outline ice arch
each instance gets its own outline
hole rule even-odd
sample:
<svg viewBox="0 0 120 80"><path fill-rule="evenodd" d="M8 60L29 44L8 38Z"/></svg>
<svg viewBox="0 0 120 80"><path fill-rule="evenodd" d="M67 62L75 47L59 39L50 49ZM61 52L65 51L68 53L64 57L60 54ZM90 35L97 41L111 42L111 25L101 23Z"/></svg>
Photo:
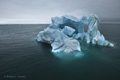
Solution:
<svg viewBox="0 0 120 80"><path fill-rule="evenodd" d="M88 20L86 16L84 16L81 18L80 19L70 15L64 15L66 16L59 17L55 17L50 20L52 20L52 24L48 27L53 28L61 28L62 29L66 26L68 26L74 29L75 29L76 33L83 33L84 31L84 27L88 25Z"/></svg>

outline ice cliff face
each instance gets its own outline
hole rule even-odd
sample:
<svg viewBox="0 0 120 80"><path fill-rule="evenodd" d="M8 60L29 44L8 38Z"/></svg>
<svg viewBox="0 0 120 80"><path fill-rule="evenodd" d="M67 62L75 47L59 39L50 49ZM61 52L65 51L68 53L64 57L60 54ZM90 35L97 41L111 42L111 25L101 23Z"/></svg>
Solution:
<svg viewBox="0 0 120 80"><path fill-rule="evenodd" d="M92 13L88 19L86 16L84 16L81 18L77 18L73 16L67 15L60 17L56 17L52 18L52 24L51 24L43 31L39 32L39 34L37 36L37 41L40 42L44 42L50 44L52 47L52 52L63 52L68 53L74 51L81 51L80 46L80 42L79 44L78 40L82 40L89 44L90 43L98 45L105 46L114 47L114 44L111 43L106 40L105 39L103 35L102 35L98 29L99 22L99 18L95 15L93 14ZM88 28L87 32L84 31L84 27L88 27Z"/></svg>
<svg viewBox="0 0 120 80"><path fill-rule="evenodd" d="M64 34L62 30L54 29L47 27L49 28L47 28L43 31L40 32L37 36L37 41L44 42L51 44L52 48L52 52L63 52L68 53L75 50L81 51L80 48L80 43L75 39L73 39L69 37L65 34ZM72 32L68 33L71 34L71 33Z"/></svg>

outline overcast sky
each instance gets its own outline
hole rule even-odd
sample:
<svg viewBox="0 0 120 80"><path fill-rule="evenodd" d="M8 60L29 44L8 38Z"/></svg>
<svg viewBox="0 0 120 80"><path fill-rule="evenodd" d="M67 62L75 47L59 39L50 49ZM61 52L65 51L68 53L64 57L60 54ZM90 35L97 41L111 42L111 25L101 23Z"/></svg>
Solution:
<svg viewBox="0 0 120 80"><path fill-rule="evenodd" d="M120 0L0 0L0 23L3 24L26 23L32 23L30 24L37 23L50 23L51 21L51 17L57 16L61 16L66 14L71 15L73 15L77 17L80 17L84 15L88 16L90 13L94 13L98 15L100 18L102 22L120 22Z"/></svg>

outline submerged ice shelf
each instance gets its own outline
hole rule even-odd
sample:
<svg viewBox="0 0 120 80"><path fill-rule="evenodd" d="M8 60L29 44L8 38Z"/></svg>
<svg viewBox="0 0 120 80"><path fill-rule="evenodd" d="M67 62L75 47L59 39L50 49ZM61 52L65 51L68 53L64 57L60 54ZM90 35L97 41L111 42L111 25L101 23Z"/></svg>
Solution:
<svg viewBox="0 0 120 80"><path fill-rule="evenodd" d="M37 36L37 41L40 42L44 42L50 44L52 47L52 52L60 52L69 53L75 51L81 51L80 44L78 41L78 40L82 40L89 44L94 44L103 46L114 47L114 44L106 40L104 36L102 35L98 29L99 23L99 19L95 14L91 14L89 18L88 18L85 16L84 16L81 18L77 18L73 16L69 15L65 15L61 17L55 17L50 20L52 20L52 24L51 24L45 29L43 30L45 31L40 31L38 35ZM84 27L88 27L88 28L87 32L84 31Z"/></svg>

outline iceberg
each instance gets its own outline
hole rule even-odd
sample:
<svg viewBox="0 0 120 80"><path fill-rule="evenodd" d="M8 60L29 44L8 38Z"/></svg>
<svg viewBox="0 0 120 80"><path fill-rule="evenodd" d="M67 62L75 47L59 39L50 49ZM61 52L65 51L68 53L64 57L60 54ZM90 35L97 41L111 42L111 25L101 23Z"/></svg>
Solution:
<svg viewBox="0 0 120 80"><path fill-rule="evenodd" d="M95 14L91 14L89 18L88 18L85 16L81 17L83 18L79 18L69 15L65 15L61 17L57 17L51 18L52 23L45 29L42 32L41 30L37 36L36 40L39 42L44 42L50 44L52 48L52 52L56 52L54 53L60 52L69 53L75 51L81 51L80 42L79 42L80 40L84 41L88 44L91 44L103 46L114 47L114 44L106 40L104 36L100 32L98 29L99 24L100 20L99 19ZM88 27L88 29L86 33L84 30L85 26L86 27Z"/></svg>

